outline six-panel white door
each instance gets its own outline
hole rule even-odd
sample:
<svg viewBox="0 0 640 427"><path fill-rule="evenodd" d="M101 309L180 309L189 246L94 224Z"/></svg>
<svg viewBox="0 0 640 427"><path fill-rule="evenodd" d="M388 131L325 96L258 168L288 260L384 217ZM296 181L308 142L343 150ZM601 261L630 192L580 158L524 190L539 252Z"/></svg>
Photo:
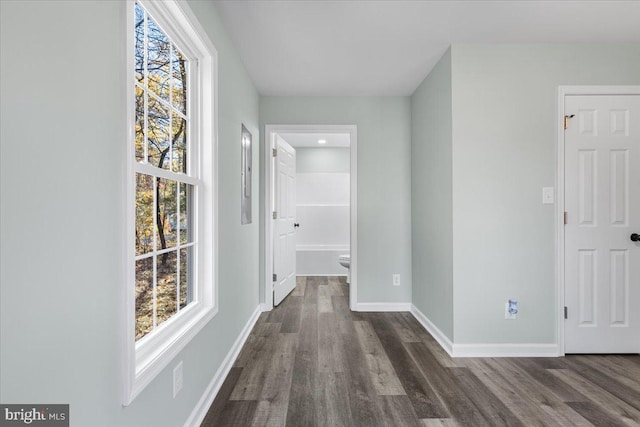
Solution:
<svg viewBox="0 0 640 427"><path fill-rule="evenodd" d="M276 217L274 221L274 270L276 277L273 297L274 305L278 305L296 286L296 229L294 225L296 217L296 154L295 149L279 136L276 136L276 145L277 155L274 162L275 166L275 207Z"/></svg>
<svg viewBox="0 0 640 427"><path fill-rule="evenodd" d="M565 325L565 353L640 353L640 243L632 241L630 237L633 233L640 233L640 95L573 95L565 97L565 114L572 117L565 132L565 209L568 213L565 228L565 299L568 315Z"/></svg>

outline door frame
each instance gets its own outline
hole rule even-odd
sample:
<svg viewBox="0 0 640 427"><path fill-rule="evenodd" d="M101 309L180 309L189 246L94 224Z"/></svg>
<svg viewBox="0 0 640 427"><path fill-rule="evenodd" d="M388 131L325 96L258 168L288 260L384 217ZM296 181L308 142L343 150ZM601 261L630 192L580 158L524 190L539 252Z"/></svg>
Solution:
<svg viewBox="0 0 640 427"><path fill-rule="evenodd" d="M564 255L565 243L564 221L565 203L565 139L564 124L565 100L566 96L577 95L640 95L640 85L629 85L611 86L607 85L579 86L563 86L558 86L557 134L557 139L556 206L556 219L555 223L556 245L556 280L557 302L557 334L558 356L565 356L565 325L564 318L565 296L565 259Z"/></svg>
<svg viewBox="0 0 640 427"><path fill-rule="evenodd" d="M262 305L262 311L269 311L273 309L273 284L272 280L273 270L273 233L272 214L274 210L273 201L274 189L272 148L274 148L274 140L275 134L286 132L311 133L350 133L350 253L351 257L350 266L350 297L349 304L351 311L357 307L357 125L280 125L266 124L264 138L264 166L263 170L264 190L264 269L265 273L263 280L264 301Z"/></svg>

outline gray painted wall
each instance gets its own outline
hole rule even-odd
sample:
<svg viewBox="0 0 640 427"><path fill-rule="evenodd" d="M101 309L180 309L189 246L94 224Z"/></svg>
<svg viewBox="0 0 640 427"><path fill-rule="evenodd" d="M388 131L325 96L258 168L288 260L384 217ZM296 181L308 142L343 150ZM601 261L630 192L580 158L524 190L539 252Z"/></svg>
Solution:
<svg viewBox="0 0 640 427"><path fill-rule="evenodd" d="M556 319L554 206L541 204L541 187L555 186L556 156L557 89L559 85L619 85L640 83L640 46L513 45L509 46L453 45L412 96L412 217L413 303L455 343L555 343ZM504 303L511 298L519 300L520 310L517 321L504 321Z"/></svg>
<svg viewBox="0 0 640 427"><path fill-rule="evenodd" d="M453 340L453 302L452 225L452 108L451 53L448 49L433 70L415 91L411 98L412 127L411 142L412 265L413 269L412 292L413 304L433 322L449 339Z"/></svg>
<svg viewBox="0 0 640 427"><path fill-rule="evenodd" d="M326 147L328 148L296 148L296 172L299 173L349 173L350 169L350 148Z"/></svg>
<svg viewBox="0 0 640 427"><path fill-rule="evenodd" d="M0 378L0 400L4 403L71 403L71 426L181 426L190 414L239 333L258 304L258 211L254 208L252 225L240 226L240 129L243 121L258 141L259 97L224 31L212 2L193 1L189 3L209 33L219 52L219 141L220 167L219 228L220 232L219 285L220 312L130 406L123 409L121 372L123 281L123 194L124 151L126 142L125 107L125 2L103 1L43 1L1 2L0 6L1 24L1 219ZM180 359L184 362L184 389L173 400L171 370ZM256 166L253 185L258 187L259 170ZM258 150L254 150L253 164L258 166ZM253 204L259 206L256 191Z"/></svg>
<svg viewBox="0 0 640 427"><path fill-rule="evenodd" d="M615 85L640 83L640 46L530 45L452 46L453 116L453 248L455 316L454 333L456 343L552 343L556 341L554 226L554 206L541 204L542 187L554 185L556 170L557 85ZM516 298L521 306L516 321L504 321L504 304L508 298Z"/></svg>
<svg viewBox="0 0 640 427"><path fill-rule="evenodd" d="M358 299L360 303L375 302L411 302L411 227L410 174L410 101L409 97L358 97L354 98L318 97L262 97L260 101L260 127L264 131L264 124L357 124L358 188ZM401 273L401 287L392 286L393 273ZM261 211L265 201L261 199ZM262 140L261 151L265 147Z"/></svg>

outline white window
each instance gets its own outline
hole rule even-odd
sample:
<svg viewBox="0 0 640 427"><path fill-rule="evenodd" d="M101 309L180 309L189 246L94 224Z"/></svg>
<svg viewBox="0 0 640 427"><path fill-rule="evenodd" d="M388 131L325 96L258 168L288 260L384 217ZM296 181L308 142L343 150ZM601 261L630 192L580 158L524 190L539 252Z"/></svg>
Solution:
<svg viewBox="0 0 640 427"><path fill-rule="evenodd" d="M217 312L215 271L216 223L215 139L216 51L185 2L139 0L128 2L128 85L130 133L127 155L128 164L127 237L126 372L124 403L128 404L173 358L186 344Z"/></svg>

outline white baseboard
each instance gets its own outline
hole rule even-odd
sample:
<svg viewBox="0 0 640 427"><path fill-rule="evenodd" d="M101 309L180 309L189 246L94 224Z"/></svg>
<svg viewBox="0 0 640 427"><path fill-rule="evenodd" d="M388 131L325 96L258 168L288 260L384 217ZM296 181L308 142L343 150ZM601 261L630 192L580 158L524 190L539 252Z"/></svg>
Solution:
<svg viewBox="0 0 640 427"><path fill-rule="evenodd" d="M454 344L452 357L559 357L559 349L557 344L548 344L525 343L521 344Z"/></svg>
<svg viewBox="0 0 640 427"><path fill-rule="evenodd" d="M263 312L271 311L273 309L270 307L265 303L261 303L259 307L259 309Z"/></svg>
<svg viewBox="0 0 640 427"><path fill-rule="evenodd" d="M541 344L535 343L513 344L487 344L483 343L477 344L453 343L429 318L416 307L412 304L411 311L413 315L451 357L557 357L561 355L557 344Z"/></svg>
<svg viewBox="0 0 640 427"><path fill-rule="evenodd" d="M411 313L416 319L434 338L447 353L451 356L453 355L453 344L451 340L428 318L414 305L411 305Z"/></svg>
<svg viewBox="0 0 640 427"><path fill-rule="evenodd" d="M186 421L183 427L195 427L200 426L206 415L216 396L239 354L251 331L258 319L262 311L262 307L258 306L246 324L234 343L197 404Z"/></svg>
<svg viewBox="0 0 640 427"><path fill-rule="evenodd" d="M411 311L411 303L357 303L354 311L375 312L406 312Z"/></svg>

